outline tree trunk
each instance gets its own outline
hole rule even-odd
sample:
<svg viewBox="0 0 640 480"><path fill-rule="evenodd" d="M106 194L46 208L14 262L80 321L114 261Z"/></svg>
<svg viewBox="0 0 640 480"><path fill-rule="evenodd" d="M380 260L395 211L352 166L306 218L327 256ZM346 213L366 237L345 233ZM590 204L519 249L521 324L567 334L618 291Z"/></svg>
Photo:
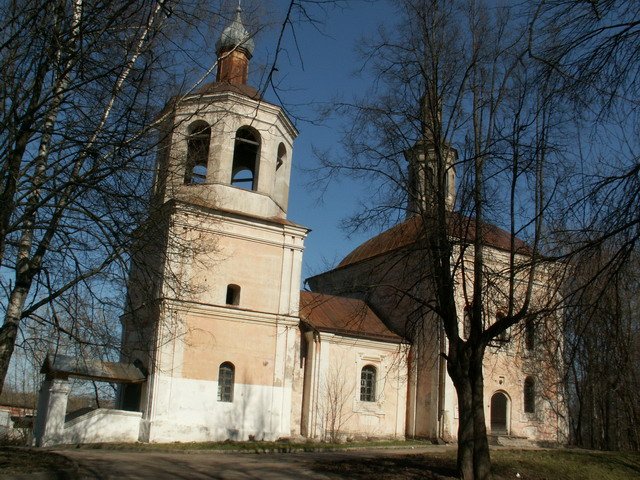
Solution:
<svg viewBox="0 0 640 480"><path fill-rule="evenodd" d="M484 410L484 402L482 360L484 353L484 346L478 347L462 346L461 351L449 356L448 370L457 392L459 416L458 431L458 445L457 466L458 478L465 480L486 480L490 478L491 465Z"/></svg>
<svg viewBox="0 0 640 480"><path fill-rule="evenodd" d="M464 379L460 379L454 382L457 393L459 414L458 433L457 468L459 478L465 480L474 480L474 422L472 393L470 384Z"/></svg>
<svg viewBox="0 0 640 480"><path fill-rule="evenodd" d="M491 462L486 427L484 408L484 395L483 374L482 369L483 363L484 347L480 346L473 352L470 363L469 374L472 393L474 430L474 449L473 453L474 475L474 480L484 480L490 478Z"/></svg>
<svg viewBox="0 0 640 480"><path fill-rule="evenodd" d="M22 311L27 297L29 287L16 286L12 291L10 295L4 322L0 330L0 377L3 381L0 381L0 395L4 386L4 382L9 368L10 362L15 346Z"/></svg>

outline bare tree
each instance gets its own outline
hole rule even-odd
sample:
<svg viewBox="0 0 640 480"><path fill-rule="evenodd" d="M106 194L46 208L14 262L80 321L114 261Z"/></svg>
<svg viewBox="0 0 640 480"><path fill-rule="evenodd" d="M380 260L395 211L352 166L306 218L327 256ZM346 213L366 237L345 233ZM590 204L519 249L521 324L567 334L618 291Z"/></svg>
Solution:
<svg viewBox="0 0 640 480"><path fill-rule="evenodd" d="M223 2L180 2L168 0L97 2L82 0L30 1L1 3L2 17L0 28L0 126L0 184L0 262L3 268L0 284L5 298L0 304L5 316L0 332L0 385L4 380L17 341L32 342L34 332L54 330L53 339L62 334L78 344L86 344L98 351L112 351L117 343L113 335L99 336L98 332L119 332L119 325L111 330L83 325L73 311L78 301L103 311L122 307L125 281L131 260L139 263L151 247L145 239L165 239L162 252L184 248L187 257L195 244L166 226L166 211L148 211L155 149L163 146L171 132L162 129L173 102L195 91L216 66L213 27L228 25ZM275 22L282 35L295 25L297 14L305 21L316 22L316 10L338 2L291 1L285 17ZM275 68L268 68L264 88L277 86L272 77ZM146 279L153 278L155 265L137 265L137 272L147 268ZM163 103L177 92L165 110ZM283 48L278 40L276 53Z"/></svg>
<svg viewBox="0 0 640 480"><path fill-rule="evenodd" d="M93 307L122 308L123 279L128 269L129 257L136 246L136 228L146 223L157 227L154 214L147 214L154 152L158 138L155 129L163 120L162 106L174 75L189 77L172 65L176 55L184 55L193 47L191 33L223 19L198 3L162 1L100 3L82 0L45 2L34 0L25 2L3 2L0 67L2 74L0 118L0 160L2 167L0 194L0 259L4 272L2 278L4 321L0 331L0 384L4 381L17 338L28 339L25 330L20 338L19 330L25 318L42 330L50 327L74 340L108 350L115 346L113 335L100 336L100 327L77 324L71 308L78 297ZM199 78L211 71L216 62L211 53L208 65L203 66ZM207 47L199 40L197 48Z"/></svg>
<svg viewBox="0 0 640 480"><path fill-rule="evenodd" d="M341 441L345 424L353 414L351 405L354 393L352 388L348 388L344 370L341 366L334 366L328 370L321 385L321 397L318 403L319 414L321 419L321 425L323 433L323 440L337 443Z"/></svg>
<svg viewBox="0 0 640 480"><path fill-rule="evenodd" d="M399 323L413 342L440 338L438 349L457 391L459 414L457 463L460 479L486 479L491 474L484 405L483 362L486 350L526 322L554 321L563 269L542 254L548 247L543 240L563 177L554 173L558 160L551 148L565 119L561 105L552 102L553 75L540 76L527 54L526 10L490 7L479 2L404 1L399 10L401 21L367 48L367 61L379 79L370 93L352 102L338 104L338 112L348 114L349 124L344 138L345 160L337 161L328 156L322 157L324 178L347 173L372 185L371 201L346 225L354 229L395 222L406 214L411 219L392 231L401 239L404 232L415 231L411 245L377 263L367 277L338 288L391 293L404 317ZM491 223L502 225L505 231L499 241L496 228ZM454 171L460 180L457 190L453 186ZM466 333L461 327L465 306Z"/></svg>
<svg viewBox="0 0 640 480"><path fill-rule="evenodd" d="M637 451L640 446L640 408L637 395L639 376L638 366L639 344L638 302L636 294L638 287L638 264L635 256L622 266L609 263L612 255L603 249L597 257L590 251L587 258L576 259L575 275L572 283L579 287L566 298L566 333L567 391L569 399L572 441L579 446L609 450L629 449Z"/></svg>
<svg viewBox="0 0 640 480"><path fill-rule="evenodd" d="M640 146L637 133L640 122L638 70L640 59L640 6L634 1L576 2L559 0L539 3L531 22L529 41L531 54L548 74L556 76L558 92L574 111L573 148L565 146L565 155L575 155L580 166L570 203L564 208L560 239L565 242L564 253L576 272L567 286L567 360L573 439L577 444L599 448L638 448L637 404L629 395L637 384L637 372L633 363L637 356L637 325L632 291L637 282L638 243L640 239Z"/></svg>

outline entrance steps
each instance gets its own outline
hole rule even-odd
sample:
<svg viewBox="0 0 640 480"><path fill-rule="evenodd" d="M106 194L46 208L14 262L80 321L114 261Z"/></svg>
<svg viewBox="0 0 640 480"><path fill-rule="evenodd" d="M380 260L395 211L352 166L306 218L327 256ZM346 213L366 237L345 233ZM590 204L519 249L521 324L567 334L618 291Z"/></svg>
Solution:
<svg viewBox="0 0 640 480"><path fill-rule="evenodd" d="M512 448L527 448L534 447L538 444L534 441L525 437L521 437L510 435L498 435L492 434L488 435L489 444L496 446L502 446Z"/></svg>

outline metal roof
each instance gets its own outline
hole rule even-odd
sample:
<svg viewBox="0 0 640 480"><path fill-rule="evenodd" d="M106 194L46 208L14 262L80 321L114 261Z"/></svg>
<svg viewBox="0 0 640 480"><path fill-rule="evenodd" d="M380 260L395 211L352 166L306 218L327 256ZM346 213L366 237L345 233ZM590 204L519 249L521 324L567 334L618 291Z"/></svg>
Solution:
<svg viewBox="0 0 640 480"><path fill-rule="evenodd" d="M345 267L413 244L424 238L423 217L419 215L415 215L403 222L366 241L351 252L341 261L337 268ZM448 232L451 237L463 243L471 243L475 240L477 225L476 220L451 211L448 220ZM481 225L485 245L501 250L511 251L512 234L494 225L483 223ZM530 247L523 241L517 237L513 237L515 252L526 255L532 253Z"/></svg>
<svg viewBox="0 0 640 480"><path fill-rule="evenodd" d="M403 341L402 337L389 330L379 317L361 300L312 292L302 291L300 295L300 316L302 321L319 331L324 331L349 336L398 343Z"/></svg>

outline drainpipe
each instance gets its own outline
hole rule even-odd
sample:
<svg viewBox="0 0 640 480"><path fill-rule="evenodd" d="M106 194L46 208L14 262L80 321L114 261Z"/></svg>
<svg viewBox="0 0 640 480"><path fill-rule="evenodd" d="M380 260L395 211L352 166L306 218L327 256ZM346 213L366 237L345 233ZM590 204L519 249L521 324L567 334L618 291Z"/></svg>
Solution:
<svg viewBox="0 0 640 480"><path fill-rule="evenodd" d="M444 334L443 327L438 329L439 337L439 348L440 352L437 364L438 364L438 435L438 439L442 439L444 442L444 433L445 427L444 422L445 400L446 374L446 370L445 359L443 355L445 353L446 343L446 337Z"/></svg>
<svg viewBox="0 0 640 480"><path fill-rule="evenodd" d="M416 429L417 407L417 384L418 370L416 358L418 358L418 343L413 343L411 351L411 372L413 387L412 397L413 411L411 423L412 437L414 440L416 437Z"/></svg>
<svg viewBox="0 0 640 480"><path fill-rule="evenodd" d="M313 437L315 426L315 400L317 397L317 384L316 380L318 367L317 361L319 346L316 332L312 331L308 331L304 333L307 346L307 351L305 365L303 395L303 425L301 425L301 433L309 438Z"/></svg>

